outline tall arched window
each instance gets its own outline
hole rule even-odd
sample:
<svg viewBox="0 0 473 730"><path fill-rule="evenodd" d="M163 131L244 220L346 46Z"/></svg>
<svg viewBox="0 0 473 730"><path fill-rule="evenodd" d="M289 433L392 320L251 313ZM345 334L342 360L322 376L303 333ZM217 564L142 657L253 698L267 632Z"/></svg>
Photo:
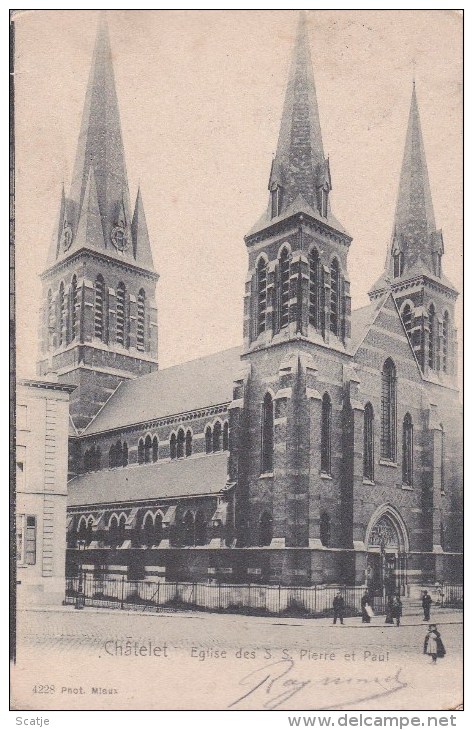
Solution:
<svg viewBox="0 0 473 730"><path fill-rule="evenodd" d="M364 478L374 482L374 431L373 427L374 423L374 412L371 403L365 405L364 414L364 442L363 465L363 474Z"/></svg>
<svg viewBox="0 0 473 730"><path fill-rule="evenodd" d="M112 445L109 450L109 468L114 468L116 465L116 454L115 445Z"/></svg>
<svg viewBox="0 0 473 730"><path fill-rule="evenodd" d="M64 283L62 282L60 283L58 304L59 312L59 328L58 337L59 345L65 344L66 340L66 307L65 300Z"/></svg>
<svg viewBox="0 0 473 730"><path fill-rule="evenodd" d="M185 454L185 437L184 430L180 428L177 434L177 458L183 458Z"/></svg>
<svg viewBox="0 0 473 730"><path fill-rule="evenodd" d="M450 335L449 330L450 326L449 317L448 311L445 311L443 321L443 345L442 368L445 373L449 372L448 371L448 362L449 340Z"/></svg>
<svg viewBox="0 0 473 730"><path fill-rule="evenodd" d="M213 452L217 452L221 450L221 439L222 427L220 421L217 421L214 426L213 433Z"/></svg>
<svg viewBox="0 0 473 730"><path fill-rule="evenodd" d="M289 307L290 285L290 257L288 249L284 248L280 254L279 263L279 278L280 290L279 294L280 308L280 315L279 320L280 328L286 327L289 323Z"/></svg>
<svg viewBox="0 0 473 730"><path fill-rule="evenodd" d="M337 259L333 259L331 266L330 293L330 330L337 335L340 333L340 269Z"/></svg>
<svg viewBox="0 0 473 730"><path fill-rule="evenodd" d="M140 351L144 351L145 347L145 304L146 296L143 288L138 292L137 307L137 349Z"/></svg>
<svg viewBox="0 0 473 730"><path fill-rule="evenodd" d="M266 325L266 298L267 276L267 269L266 264L263 258L260 258L257 268L257 335L265 331Z"/></svg>
<svg viewBox="0 0 473 730"><path fill-rule="evenodd" d="M185 444L185 456L189 458L192 454L192 433L190 429L186 431Z"/></svg>
<svg viewBox="0 0 473 730"><path fill-rule="evenodd" d="M123 542L125 538L125 527L126 519L125 515L121 515L119 519L116 515L112 515L109 524L109 538L111 547L116 547L120 546Z"/></svg>
<svg viewBox="0 0 473 730"><path fill-rule="evenodd" d="M49 288L47 295L47 311L46 315L47 319L47 324L48 332L54 328L54 315L52 301L52 292ZM49 343L49 338L48 341Z"/></svg>
<svg viewBox="0 0 473 730"><path fill-rule="evenodd" d="M260 546L270 546L272 539L272 518L269 512L263 512L260 519L259 526L259 542L258 540Z"/></svg>
<svg viewBox="0 0 473 730"><path fill-rule="evenodd" d="M122 455L122 466L125 467L128 465L128 448L126 440L123 444Z"/></svg>
<svg viewBox="0 0 473 730"><path fill-rule="evenodd" d="M208 454L212 452L212 442L213 444L212 435L212 429L210 425L206 427L205 435L205 439L206 453Z"/></svg>
<svg viewBox="0 0 473 730"><path fill-rule="evenodd" d="M155 532L154 534L155 527L153 517L149 512L145 517L142 528L143 532L143 540L144 544L148 547L152 547L155 543Z"/></svg>
<svg viewBox="0 0 473 730"><path fill-rule="evenodd" d="M273 472L273 452L274 430L273 401L270 393L266 393L263 401L262 414L262 436L261 459L261 467L262 473Z"/></svg>
<svg viewBox="0 0 473 730"><path fill-rule="evenodd" d="M381 458L391 461L395 461L396 455L396 372L393 360L387 359L384 364L382 374L381 401Z"/></svg>
<svg viewBox="0 0 473 730"><path fill-rule="evenodd" d="M177 454L176 439L176 435L172 432L170 439L170 456L171 460L176 459Z"/></svg>
<svg viewBox="0 0 473 730"><path fill-rule="evenodd" d="M144 452L144 459L145 463L149 463L151 461L151 457L152 443L151 436L148 434L145 439Z"/></svg>
<svg viewBox="0 0 473 730"><path fill-rule="evenodd" d="M413 486L413 424L411 415L407 413L404 418L403 423L403 437L402 460L402 480L404 485Z"/></svg>
<svg viewBox="0 0 473 730"><path fill-rule="evenodd" d="M412 324L413 326L412 317L413 315L412 310L409 304L406 304L402 312L402 320L407 334L410 340L412 339Z"/></svg>
<svg viewBox="0 0 473 730"><path fill-rule="evenodd" d="M78 298L77 277L75 274L72 279L71 286L71 340L75 339L79 333L78 332Z"/></svg>
<svg viewBox="0 0 473 730"><path fill-rule="evenodd" d="M152 449L152 459L153 463L158 461L159 451L159 444L157 436L153 436Z"/></svg>
<svg viewBox="0 0 473 730"><path fill-rule="evenodd" d="M309 259L309 323L313 326L318 329L320 328L320 307L321 277L321 267L320 258L317 249L312 249Z"/></svg>
<svg viewBox="0 0 473 730"><path fill-rule="evenodd" d="M428 344L427 348L428 360L428 364L429 368L434 369L435 367L435 359L436 355L435 350L435 308L433 304L431 304L428 310L428 321L427 334Z"/></svg>
<svg viewBox="0 0 473 730"><path fill-rule="evenodd" d="M329 547L331 539L331 528L330 517L326 512L322 512L320 520L320 538L321 542L324 547Z"/></svg>
<svg viewBox="0 0 473 730"><path fill-rule="evenodd" d="M99 274L96 279L95 284L94 318L94 336L102 341L105 341L105 323L104 318L105 296L105 285L104 280L101 274Z"/></svg>
<svg viewBox="0 0 473 730"><path fill-rule="evenodd" d="M145 454L145 449L144 440L140 438L138 445L138 463L141 464L144 462Z"/></svg>
<svg viewBox="0 0 473 730"><path fill-rule="evenodd" d="M116 342L122 345L125 345L126 326L125 327L126 289L124 283L120 282L117 287L116 300Z"/></svg>
<svg viewBox="0 0 473 730"><path fill-rule="evenodd" d="M195 545L201 546L206 544L206 524L205 517L202 511L198 510L195 517Z"/></svg>
<svg viewBox="0 0 473 730"><path fill-rule="evenodd" d="M332 406L330 397L326 392L322 399L322 411L321 434L321 472L327 474L331 474L331 432Z"/></svg>
<svg viewBox="0 0 473 730"><path fill-rule="evenodd" d="M229 426L228 421L225 421L223 429L223 448L224 452L229 450Z"/></svg>

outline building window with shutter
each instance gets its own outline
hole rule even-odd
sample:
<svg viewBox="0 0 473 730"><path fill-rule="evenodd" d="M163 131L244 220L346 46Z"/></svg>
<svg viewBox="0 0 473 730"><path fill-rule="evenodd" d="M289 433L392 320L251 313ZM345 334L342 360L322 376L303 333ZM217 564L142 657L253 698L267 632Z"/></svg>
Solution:
<svg viewBox="0 0 473 730"><path fill-rule="evenodd" d="M290 257L288 249L284 247L279 258L279 278L280 290L279 294L280 308L279 322L281 330L289 324L289 309L290 287Z"/></svg>
<svg viewBox="0 0 473 730"><path fill-rule="evenodd" d="M443 343L442 362L442 366L443 372L448 373L448 363L449 341L449 327L450 327L448 310L444 312L443 326Z"/></svg>
<svg viewBox="0 0 473 730"><path fill-rule="evenodd" d="M266 264L263 258L260 258L257 268L257 328L257 335L258 335L265 331L266 325L266 298L267 294L266 290L267 286L267 269Z"/></svg>
<svg viewBox="0 0 473 730"><path fill-rule="evenodd" d="M117 287L116 302L116 342L124 346L125 344L125 338L126 328L125 324L126 310L126 289L124 283L120 282Z"/></svg>
<svg viewBox="0 0 473 730"><path fill-rule="evenodd" d="M105 297L105 285L103 277L99 274L96 279L95 286L94 318L94 336L102 341L105 341L104 303Z"/></svg>
<svg viewBox="0 0 473 730"><path fill-rule="evenodd" d="M145 350L145 305L146 297L144 289L140 289L138 296L137 305L137 348L140 352Z"/></svg>
<svg viewBox="0 0 473 730"><path fill-rule="evenodd" d="M16 531L17 537L17 563L25 565L36 565L37 535L37 521L36 516L31 515L19 514L17 520L17 527Z"/></svg>
<svg viewBox="0 0 473 730"><path fill-rule="evenodd" d="M71 340L73 340L77 337L79 333L78 322L78 303L79 305L78 296L77 278L75 274L72 279L71 286Z"/></svg>
<svg viewBox="0 0 473 730"><path fill-rule="evenodd" d="M402 320L407 334L410 340L412 340L412 329L413 321L412 323L413 315L412 310L409 304L406 304L402 311Z"/></svg>
<svg viewBox="0 0 473 730"><path fill-rule="evenodd" d="M339 335L340 331L340 268L337 259L333 259L330 271L330 329L335 335Z"/></svg>
<svg viewBox="0 0 473 730"><path fill-rule="evenodd" d="M435 358L436 354L435 349L435 334L436 336L435 327L435 308L433 304L431 304L428 310L427 340L427 349L428 365L430 369L435 369Z"/></svg>
<svg viewBox="0 0 473 730"><path fill-rule="evenodd" d="M320 258L317 249L312 249L309 259L309 323L317 329L320 329L320 322L321 318L320 314L321 292L321 267Z"/></svg>
<svg viewBox="0 0 473 730"><path fill-rule="evenodd" d="M206 453L208 454L212 452L212 445L213 441L212 436L212 429L210 425L206 427L205 436L205 441Z"/></svg>
<svg viewBox="0 0 473 730"><path fill-rule="evenodd" d="M59 328L58 337L59 345L62 345L66 343L67 332L66 329L66 301L64 289L64 283L62 282L60 283L58 303L59 311Z"/></svg>

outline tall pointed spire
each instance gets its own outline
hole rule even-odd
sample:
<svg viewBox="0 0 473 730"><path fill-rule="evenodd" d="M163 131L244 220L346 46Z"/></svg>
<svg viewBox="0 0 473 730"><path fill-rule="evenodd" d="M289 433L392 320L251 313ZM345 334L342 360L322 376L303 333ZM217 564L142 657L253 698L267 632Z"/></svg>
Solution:
<svg viewBox="0 0 473 730"><path fill-rule="evenodd" d="M431 194L419 113L417 101L416 86L414 80L402 167L394 223L391 254L402 252L404 259L404 267L406 271L419 262L435 273L434 255L443 253L441 238L441 231L437 232Z"/></svg>
<svg viewBox="0 0 473 730"><path fill-rule="evenodd" d="M131 231L134 255L137 262L142 268L154 269L153 259L152 254L148 230L140 187L138 189L131 227Z"/></svg>
<svg viewBox="0 0 473 730"><path fill-rule="evenodd" d="M75 213L74 226L76 230L79 221L89 178L89 170L93 167L98 203L102 221L104 239L107 247L113 248L110 243L112 230L117 224L122 201L125 208L125 215L128 225L131 218L128 185L118 103L116 91L108 29L105 13L101 13L98 28L91 69L89 77L70 193Z"/></svg>
<svg viewBox="0 0 473 730"><path fill-rule="evenodd" d="M317 208L317 188L326 183L330 184L328 170L328 162L325 160L307 28L306 12L300 11L297 33L289 75L277 148L270 179L270 189L276 184L280 185L283 191L282 210L286 209L300 194L312 208Z"/></svg>

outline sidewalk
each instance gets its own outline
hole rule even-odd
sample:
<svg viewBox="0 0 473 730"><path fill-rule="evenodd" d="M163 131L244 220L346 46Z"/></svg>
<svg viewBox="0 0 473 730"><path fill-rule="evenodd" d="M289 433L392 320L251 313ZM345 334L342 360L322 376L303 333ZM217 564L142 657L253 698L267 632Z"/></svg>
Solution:
<svg viewBox="0 0 473 730"><path fill-rule="evenodd" d="M310 623L342 630L347 627L363 629L378 628L399 628L394 624L386 624L384 615L375 616L370 623L361 623L361 617L346 617L342 626L339 622L334 626L332 617L317 617L311 618L247 615L227 612L159 610L116 609L85 606L80 612L75 609L73 605L55 605L53 606L39 606L17 607L18 612L39 612L77 614L126 615L133 616L176 617L205 620L232 619L236 621L246 621L250 620L277 625L305 626ZM430 622L424 622L422 612L418 615L407 615L401 619L401 626L426 626L430 623L435 623L439 625L452 624L463 624L463 611L459 609L437 608L431 615Z"/></svg>

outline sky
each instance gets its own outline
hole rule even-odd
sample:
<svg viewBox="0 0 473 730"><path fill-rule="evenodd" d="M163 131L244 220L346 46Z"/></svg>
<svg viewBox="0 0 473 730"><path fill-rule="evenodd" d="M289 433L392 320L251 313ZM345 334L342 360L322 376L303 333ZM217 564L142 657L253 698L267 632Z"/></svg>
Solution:
<svg viewBox="0 0 473 730"><path fill-rule="evenodd" d="M298 11L262 11L119 10L107 12L131 198L133 202L140 183L158 279L159 367L165 367L242 343L244 282L247 270L247 254L243 238L266 209L271 158L275 152ZM308 27L325 152L330 155L332 211L353 238L348 258L353 309L368 304L367 291L382 272L391 233L414 74L437 227L443 230L445 253L442 269L460 292L462 283L462 19L457 10L329 10L308 12ZM97 11L36 10L15 12L15 223L17 302L17 374L34 375L37 353L41 271L45 268L46 256L59 209L61 184L69 188L98 19ZM461 297L458 298L456 320L461 340Z"/></svg>

